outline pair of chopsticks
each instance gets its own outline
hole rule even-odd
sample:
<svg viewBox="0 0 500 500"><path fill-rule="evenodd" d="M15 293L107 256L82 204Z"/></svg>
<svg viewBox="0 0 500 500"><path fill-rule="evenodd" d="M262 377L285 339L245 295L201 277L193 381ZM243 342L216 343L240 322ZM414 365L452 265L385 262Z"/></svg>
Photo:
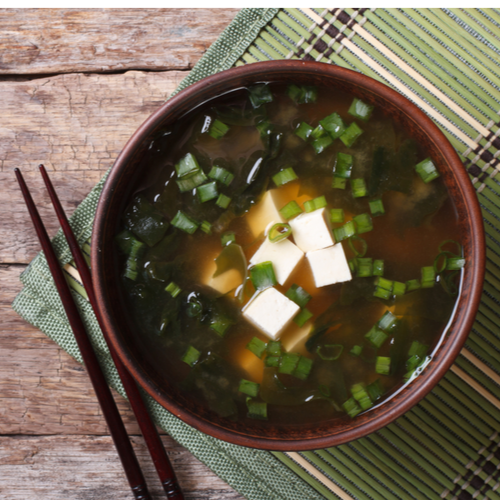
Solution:
<svg viewBox="0 0 500 500"><path fill-rule="evenodd" d="M136 500L151 500L144 478L117 407L102 371L72 296L68 285L45 228L26 184L19 169L15 169L15 173L61 299L97 397L134 496ZM99 314L89 269L44 166L40 164L39 168L66 238L89 299L134 412L167 497L174 500L180 500L184 498L156 428L150 417L134 380L113 349Z"/></svg>

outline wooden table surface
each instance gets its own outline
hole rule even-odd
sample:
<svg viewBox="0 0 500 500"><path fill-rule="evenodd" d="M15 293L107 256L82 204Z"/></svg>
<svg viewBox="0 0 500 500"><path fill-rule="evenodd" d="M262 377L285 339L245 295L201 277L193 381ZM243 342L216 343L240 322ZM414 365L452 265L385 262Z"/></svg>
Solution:
<svg viewBox="0 0 500 500"><path fill-rule="evenodd" d="M127 499L132 497L92 389L83 368L42 333L25 322L12 311L11 304L21 287L18 277L39 250L39 245L15 180L13 169L20 166L51 236L55 234L58 225L37 168L39 162L45 165L69 215L111 165L130 135L170 94L233 18L237 11L217 9L130 10L12 10L0 9L0 16L0 323L0 499L17 500ZM223 500L243 498L169 437L164 434L163 439L186 498ZM165 498L128 404L122 397L116 398L154 498Z"/></svg>

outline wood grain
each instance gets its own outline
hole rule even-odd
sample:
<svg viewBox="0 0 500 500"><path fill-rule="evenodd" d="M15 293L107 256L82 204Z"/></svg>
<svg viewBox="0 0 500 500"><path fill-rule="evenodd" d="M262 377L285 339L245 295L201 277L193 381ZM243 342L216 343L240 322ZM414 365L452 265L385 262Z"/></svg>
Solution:
<svg viewBox="0 0 500 500"><path fill-rule="evenodd" d="M19 75L80 72L112 72L133 69L160 71L175 69L190 69L199 59L236 15L238 9L0 9L0 74Z"/></svg>

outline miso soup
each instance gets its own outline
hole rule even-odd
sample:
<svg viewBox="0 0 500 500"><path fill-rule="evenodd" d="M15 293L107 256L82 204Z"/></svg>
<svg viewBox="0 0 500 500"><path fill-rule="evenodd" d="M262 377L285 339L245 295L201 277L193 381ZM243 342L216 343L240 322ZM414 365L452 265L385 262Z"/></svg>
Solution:
<svg viewBox="0 0 500 500"><path fill-rule="evenodd" d="M177 387L218 414L231 419L259 419L264 422L301 424L337 418L352 418L379 405L425 369L451 318L458 293L463 259L455 210L431 157L381 110L342 92L324 88L261 84L224 94L200 106L154 140L143 162L144 174L123 215L123 226L115 239L126 313L155 362Z"/></svg>

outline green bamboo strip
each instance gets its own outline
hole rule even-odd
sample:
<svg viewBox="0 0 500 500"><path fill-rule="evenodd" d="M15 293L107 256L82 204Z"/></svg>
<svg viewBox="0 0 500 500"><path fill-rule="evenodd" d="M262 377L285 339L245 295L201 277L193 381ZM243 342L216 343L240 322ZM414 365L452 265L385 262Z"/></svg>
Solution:
<svg viewBox="0 0 500 500"><path fill-rule="evenodd" d="M284 59L289 51L281 42L267 31L262 31L260 35L263 42L267 44L268 50L272 53L275 60Z"/></svg>
<svg viewBox="0 0 500 500"><path fill-rule="evenodd" d="M424 470L436 480L440 482L445 488L449 488L451 485L450 481L456 477L457 473L450 468L446 463L442 463L439 459L417 442L411 434L408 434L395 425L381 429L378 433L394 446L406 454L407 457L415 462ZM424 459L422 460L415 456L416 453Z"/></svg>
<svg viewBox="0 0 500 500"><path fill-rule="evenodd" d="M467 13L462 10L464 9L451 8L449 9L445 9L445 13L447 11L450 13L447 15L453 15L461 21L466 25L472 30L485 40L485 42L493 46L496 50L500 50L500 40L493 36L491 36L491 32L485 29L485 25L481 26L476 26L476 24L479 24L478 19L473 16L473 11L469 10Z"/></svg>
<svg viewBox="0 0 500 500"><path fill-rule="evenodd" d="M273 46L267 43L260 35L253 43L251 47L255 47L262 53L266 56L267 60L271 60L282 59L283 57L275 50Z"/></svg>
<svg viewBox="0 0 500 500"><path fill-rule="evenodd" d="M500 235L497 235L498 231L498 230L495 225L498 224L498 220L487 211L483 209L482 212L483 217L483 221L486 223L485 226L485 230L490 233L491 236L495 237Z"/></svg>
<svg viewBox="0 0 500 500"><path fill-rule="evenodd" d="M484 373L462 357L458 357L454 365L462 369L465 373L471 377L478 383L497 400L500 406L500 388L487 377Z"/></svg>
<svg viewBox="0 0 500 500"><path fill-rule="evenodd" d="M349 446L360 454L364 456L387 474L391 474L395 475L394 479L401 483L411 495L416 499L420 499L422 495L421 481L411 474L400 465L399 458L400 454L395 450L389 460L385 453L367 439L365 438L349 443ZM432 498L433 492L424 485L423 488L428 495ZM393 459L397 456L397 460Z"/></svg>
<svg viewBox="0 0 500 500"><path fill-rule="evenodd" d="M443 489L439 483L431 476L426 475L422 477L424 471L401 453L398 457L398 462L408 471L406 475L412 475L416 477L421 481L415 485L422 493L426 494L432 498L434 496L432 492L439 494L441 493ZM394 447L393 447L376 433L374 433L363 439L372 442L380 449L383 450L386 455L385 459L394 457ZM392 461L392 460L388 460L390 466Z"/></svg>
<svg viewBox="0 0 500 500"><path fill-rule="evenodd" d="M458 15L458 11L459 12L463 11L463 14L466 19L470 19L474 21L483 28L482 33L486 32L489 36L488 40L492 39L492 44L500 42L493 34L500 28L497 26L484 16L479 16L480 12L476 9L456 9L452 8L448 9Z"/></svg>
<svg viewBox="0 0 500 500"><path fill-rule="evenodd" d="M319 456L328 464L336 468L354 483L357 487L362 489L367 495L372 497L376 500L383 500L387 499L396 500L398 498L388 491L384 491L384 496L378 491L382 486L379 482L374 479L354 462L348 457L342 454L339 449L329 449L328 451L324 450L315 450L315 454ZM332 458L336 459L332 464Z"/></svg>
<svg viewBox="0 0 500 500"><path fill-rule="evenodd" d="M489 293L492 298L494 298L498 306L498 303L500 299L500 291L499 291L492 286L487 282L485 280L483 289L488 293Z"/></svg>
<svg viewBox="0 0 500 500"><path fill-rule="evenodd" d="M325 462L314 454L316 452L308 452L307 451L299 453L318 468L324 473L331 477L340 487L351 494L355 494L356 498L362 499L369 498L357 485L350 482L349 478L349 474L348 470L346 475L339 471L342 467L346 470L341 464L335 464L338 466L338 470Z"/></svg>
<svg viewBox="0 0 500 500"><path fill-rule="evenodd" d="M461 429L446 417L444 421L438 420L438 417L430 409L430 413L423 410L429 408L424 399L419 404L401 418L408 420L427 434L436 442L446 449L451 445L454 449L456 456L462 463L466 462L479 446L477 441L461 432ZM442 413L436 410L436 413L441 417Z"/></svg>
<svg viewBox="0 0 500 500"><path fill-rule="evenodd" d="M473 96L468 92L466 95L470 98L466 100L463 95L465 91L459 91L456 87L457 80L443 78L443 71L439 71L439 66L433 66L433 72L424 63L424 58L419 56L418 52L410 53L400 45L402 42L400 38L395 36L395 32L391 32L391 36L387 35L374 24L365 24L364 28L405 62L448 97L477 120L486 119L492 114L492 110L475 98L473 105L469 99ZM399 44L392 40L399 38ZM440 72L441 78L435 73Z"/></svg>
<svg viewBox="0 0 500 500"><path fill-rule="evenodd" d="M280 13L273 21L274 26L275 26L286 36L290 39L296 48L297 44L301 39L301 35L292 30L286 23L282 21Z"/></svg>
<svg viewBox="0 0 500 500"><path fill-rule="evenodd" d="M307 40L311 34L304 27L299 25L295 22L293 25L289 24L290 18L285 11L280 11L275 19L276 24L279 19L284 27L283 31L293 40L297 43L301 40Z"/></svg>
<svg viewBox="0 0 500 500"><path fill-rule="evenodd" d="M472 351L475 355L489 365L498 373L496 374L500 373L500 362L491 355L488 351L489 349L491 353L491 346L485 342L480 338L476 334L473 338L470 334L466 344L468 350Z"/></svg>
<svg viewBox="0 0 500 500"><path fill-rule="evenodd" d="M473 329L471 333L474 341L478 344L492 356L498 361L500 354L500 349L498 339L483 325L476 319L476 321L473 326ZM500 373L500 370L495 370L499 373Z"/></svg>
<svg viewBox="0 0 500 500"><path fill-rule="evenodd" d="M380 468L377 463L369 460L363 455L355 451L354 449L347 445L342 445L332 450L341 450L343 454L347 455L350 459L361 467L364 471L370 471L370 474L380 478L383 482L384 486L392 492L402 498L407 494L407 488L405 488L405 484L409 484L404 479L399 478L400 483L396 482L394 475L390 469L386 467ZM373 468L378 467L378 472ZM331 449L327 450L331 453Z"/></svg>
<svg viewBox="0 0 500 500"><path fill-rule="evenodd" d="M483 24L494 33L497 32L500 27L498 24L495 24L494 21L489 14L490 9L485 9L484 11L480 9L465 9L468 13L472 12L473 13L477 13L481 14L481 17L478 16L479 21Z"/></svg>
<svg viewBox="0 0 500 500"><path fill-rule="evenodd" d="M245 64L249 64L253 63L258 62L251 54L248 53L244 53L242 57L244 61Z"/></svg>
<svg viewBox="0 0 500 500"><path fill-rule="evenodd" d="M498 313L496 313L495 309L496 303L489 297L485 294L483 293L482 295L481 310L485 316L486 316L494 322L498 321Z"/></svg>
<svg viewBox="0 0 500 500"><path fill-rule="evenodd" d="M494 370L491 366L489 366L482 360L467 349L462 349L461 355L474 366L483 374L485 375L498 386L500 386L500 374Z"/></svg>
<svg viewBox="0 0 500 500"><path fill-rule="evenodd" d="M489 177L484 181L488 189L483 191L488 193L488 199L492 200L495 205L499 205L494 201L498 198L500 198L498 193L500 189L500 187L498 183L494 178ZM499 170L495 169L494 170L498 175ZM482 198L483 194L483 192L481 192L480 198Z"/></svg>
<svg viewBox="0 0 500 500"><path fill-rule="evenodd" d="M280 26L276 24L276 20L272 20L274 21L266 28L272 36L275 36L279 40L281 44L289 49L287 53L295 48L295 44L294 40L290 39L280 28Z"/></svg>
<svg viewBox="0 0 500 500"><path fill-rule="evenodd" d="M271 453L302 479L315 489L328 500L338 500L338 496L334 494L320 482L312 477L312 476L293 460L284 453L272 452Z"/></svg>
<svg viewBox="0 0 500 500"><path fill-rule="evenodd" d="M487 330L480 333L490 342L497 348L497 342L500 336L498 333L498 325L488 317L483 314L482 308L480 308L476 317L476 322L478 322ZM500 350L500 348L497 349Z"/></svg>
<svg viewBox="0 0 500 500"><path fill-rule="evenodd" d="M486 207L490 212L491 212L497 217L500 219L500 209L494 202L490 200L490 196L492 196L492 194L487 190L483 190L482 195L485 196L481 197L481 203L483 206L483 212ZM485 192L485 191L488 192L488 195L484 195Z"/></svg>
<svg viewBox="0 0 500 500"><path fill-rule="evenodd" d="M500 281L499 276L495 274L487 267L485 273L485 279L490 285L495 287L500 288Z"/></svg>
<svg viewBox="0 0 500 500"><path fill-rule="evenodd" d="M500 268L500 257L492 247L493 247L492 243L487 239L486 240L486 250L487 260L494 264L498 267Z"/></svg>
<svg viewBox="0 0 500 500"><path fill-rule="evenodd" d="M286 10L290 17L292 17L298 23L306 29L307 34L313 34L318 36L321 31L321 29L315 19L313 19L306 15L301 9L295 8L290 8ZM322 19L320 14L315 14ZM311 29L312 25L315 28Z"/></svg>
<svg viewBox="0 0 500 500"><path fill-rule="evenodd" d="M261 36L267 39L272 40L276 40L282 49L284 54L282 58L285 59L287 55L293 48L293 44L278 31L274 26L275 25L270 24L261 32Z"/></svg>
<svg viewBox="0 0 500 500"><path fill-rule="evenodd" d="M488 8L486 9L480 9L484 16L485 15L487 16L498 25L499 23L500 25L500 16L494 9Z"/></svg>
<svg viewBox="0 0 500 500"><path fill-rule="evenodd" d="M270 60L270 58L256 47L253 45L247 49L250 54L258 61L261 62Z"/></svg>

